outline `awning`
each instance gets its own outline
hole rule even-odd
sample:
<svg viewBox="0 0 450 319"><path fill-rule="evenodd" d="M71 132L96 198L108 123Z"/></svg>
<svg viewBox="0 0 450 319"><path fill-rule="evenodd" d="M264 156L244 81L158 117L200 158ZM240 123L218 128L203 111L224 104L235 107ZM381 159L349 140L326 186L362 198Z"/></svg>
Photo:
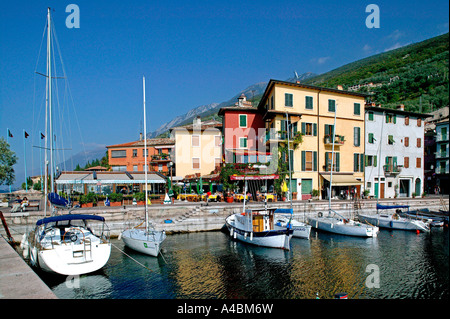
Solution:
<svg viewBox="0 0 450 319"><path fill-rule="evenodd" d="M280 176L276 174L272 174L270 175L232 175L230 176L230 180L265 180L278 179L279 177Z"/></svg>
<svg viewBox="0 0 450 319"><path fill-rule="evenodd" d="M333 174L332 179L332 186L347 186L362 185L363 183L364 182L358 180L352 175L338 175ZM330 174L321 174L321 175L325 180L330 181Z"/></svg>
<svg viewBox="0 0 450 319"><path fill-rule="evenodd" d="M260 156L270 156L271 154L270 152L260 151L255 150L239 149L226 149L227 152L234 153L234 154L244 156L244 155L255 156L255 155Z"/></svg>

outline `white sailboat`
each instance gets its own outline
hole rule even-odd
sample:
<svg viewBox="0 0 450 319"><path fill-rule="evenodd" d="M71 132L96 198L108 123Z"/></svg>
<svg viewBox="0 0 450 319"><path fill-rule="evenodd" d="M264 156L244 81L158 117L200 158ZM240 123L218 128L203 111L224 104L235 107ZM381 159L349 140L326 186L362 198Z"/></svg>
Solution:
<svg viewBox="0 0 450 319"><path fill-rule="evenodd" d="M145 157L144 171L145 173L145 226L142 228L135 227L124 230L120 235L121 238L126 246L141 253L156 257L160 252L161 246L166 237L165 231L157 231L150 228L148 216L148 206L147 171L147 157ZM144 120L144 134L146 134L146 118L145 95L145 77L143 77L143 98ZM144 143L145 154L148 154L147 143L147 139L145 136Z"/></svg>
<svg viewBox="0 0 450 319"><path fill-rule="evenodd" d="M399 211L392 213L384 212L386 213L379 213L379 210L385 210L394 209L399 210L402 208L409 208L409 206L403 205L396 205L390 206L377 204L377 214L372 215L366 214L359 214L357 218L363 222L380 227L390 229L407 230L427 232L430 231L429 223L427 223L419 219L415 219L410 217L403 217L399 215Z"/></svg>
<svg viewBox="0 0 450 319"><path fill-rule="evenodd" d="M285 229L290 226L293 231L293 237L309 239L310 238L311 226L307 224L293 219L293 212L292 208L290 209L278 209L274 212L279 214L275 216L275 229Z"/></svg>
<svg viewBox="0 0 450 319"><path fill-rule="evenodd" d="M52 208L52 216L38 220L34 229L29 234L25 234L22 245L24 257L29 257L32 265L46 271L64 275L79 275L93 272L103 267L109 259L111 248L109 230L103 217L92 215L70 214L54 216L57 205ZM53 164L53 142L50 138L50 149L47 148L47 137L52 135L52 118L51 65L52 61L51 56L52 49L51 44L51 19L50 8L48 8L47 21L47 75L47 92L46 115L45 160L47 164L47 151L50 151L51 190L54 191ZM45 183L45 198L52 202L53 197L48 195L47 183ZM45 165L45 180L49 179L47 165ZM49 120L50 134L47 134L47 116ZM45 200L45 216L47 209L47 201Z"/></svg>
<svg viewBox="0 0 450 319"><path fill-rule="evenodd" d="M345 218L338 213L331 210L331 195L334 158L334 149L335 135L336 119L337 107L336 105L335 113L333 131L332 156L330 175L329 198L329 209L327 217L320 212L317 217L309 217L308 222L313 228L342 235L365 237L376 237L379 230L378 227L357 222L353 220Z"/></svg>
<svg viewBox="0 0 450 319"><path fill-rule="evenodd" d="M292 237L293 231L290 226L278 228L275 227L274 218L277 208L245 209L245 199L243 202L243 213L239 214L232 214L226 218L226 225L232 238L239 240L243 242L259 246L289 250L290 248L290 240ZM247 190L247 185L245 181L244 195Z"/></svg>

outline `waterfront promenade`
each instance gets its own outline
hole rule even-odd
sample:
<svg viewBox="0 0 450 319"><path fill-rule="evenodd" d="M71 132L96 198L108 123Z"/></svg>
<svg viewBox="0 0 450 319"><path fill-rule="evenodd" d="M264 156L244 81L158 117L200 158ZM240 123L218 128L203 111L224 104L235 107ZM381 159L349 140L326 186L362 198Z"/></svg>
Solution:
<svg viewBox="0 0 450 319"><path fill-rule="evenodd" d="M0 299L55 299L57 298L50 289L21 257L8 243L3 236L0 236Z"/></svg>

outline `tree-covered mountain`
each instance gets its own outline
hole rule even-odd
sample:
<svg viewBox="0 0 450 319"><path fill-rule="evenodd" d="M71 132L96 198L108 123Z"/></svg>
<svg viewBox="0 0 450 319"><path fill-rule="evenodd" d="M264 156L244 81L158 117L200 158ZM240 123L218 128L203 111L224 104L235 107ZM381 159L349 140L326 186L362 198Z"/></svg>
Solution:
<svg viewBox="0 0 450 319"><path fill-rule="evenodd" d="M344 89L373 94L373 102L380 103L385 107L394 107L400 104L404 104L407 111L429 112L438 108L448 106L449 86L449 33L417 43L412 44L390 51L379 54L348 64L326 73L310 78L302 83L333 88L342 85Z"/></svg>

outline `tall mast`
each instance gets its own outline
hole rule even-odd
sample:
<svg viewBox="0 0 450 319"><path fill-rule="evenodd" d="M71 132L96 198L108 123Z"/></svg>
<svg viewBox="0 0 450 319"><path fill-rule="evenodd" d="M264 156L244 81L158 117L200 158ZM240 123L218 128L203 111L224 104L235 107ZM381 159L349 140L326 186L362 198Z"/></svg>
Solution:
<svg viewBox="0 0 450 319"><path fill-rule="evenodd" d="M292 189L291 191L292 185L292 171L290 153L290 135L289 131L290 129L288 113L286 111L286 121L287 141L288 157L289 177L289 193L290 207L292 210Z"/></svg>
<svg viewBox="0 0 450 319"><path fill-rule="evenodd" d="M383 110L383 114L381 124L380 140L379 149L379 157L381 157L377 160L378 170L378 183L377 202L376 200L377 206L377 213L378 211L378 204L380 193L381 187L381 183L380 166L382 165L381 154L382 141L383 131L383 126L385 119L385 113Z"/></svg>
<svg viewBox="0 0 450 319"><path fill-rule="evenodd" d="M148 158L147 160L148 154L147 144L146 131L146 116L145 95L145 76L143 76L143 101L144 121L144 154L145 154L144 158L145 164L144 162L145 183L145 217L146 231L148 231L148 214L147 207L148 203L147 182L147 168Z"/></svg>
<svg viewBox="0 0 450 319"><path fill-rule="evenodd" d="M51 98L49 92L51 92L51 85L50 66L51 62L50 55L50 7L48 7L47 20L47 64L46 69L47 67L46 92L45 125L45 141L44 162L45 180L42 180L41 183L44 183L44 192L45 196L44 201L44 217L46 216L47 210L47 205L48 183L48 124L48 114L49 106L51 103Z"/></svg>
<svg viewBox="0 0 450 319"><path fill-rule="evenodd" d="M49 126L50 148L50 168L51 184L50 182L51 188L51 192L54 192L54 175L53 164L54 166L53 159L53 131L52 112L53 114L52 107L52 96L51 73L51 18L50 7L48 7L48 19L47 42L47 65L48 73L47 71L48 89L48 95L49 117Z"/></svg>

